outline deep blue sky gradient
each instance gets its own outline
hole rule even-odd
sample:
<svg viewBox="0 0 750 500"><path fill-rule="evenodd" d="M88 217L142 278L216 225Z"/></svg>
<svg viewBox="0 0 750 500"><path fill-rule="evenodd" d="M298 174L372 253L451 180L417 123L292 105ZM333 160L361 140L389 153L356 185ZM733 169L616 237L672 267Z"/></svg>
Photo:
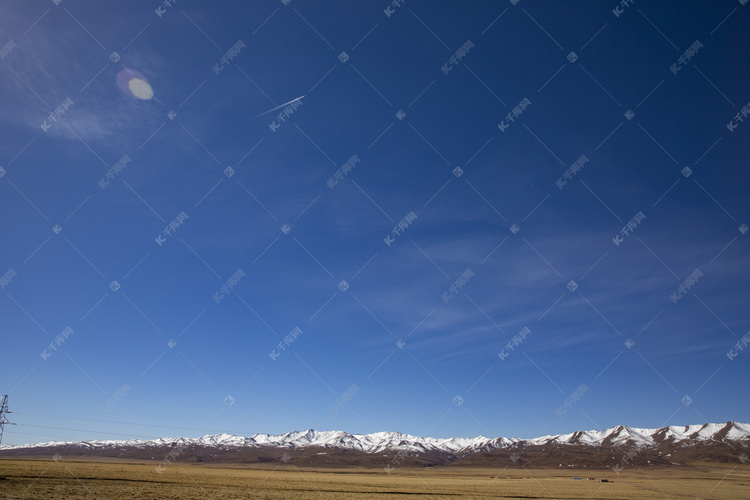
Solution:
<svg viewBox="0 0 750 500"><path fill-rule="evenodd" d="M726 355L749 330L749 236L739 228L750 221L747 122L730 132L726 126L749 102L747 45L750 8L734 0L636 2L614 16L618 2L408 1L387 16L381 1L204 2L181 0L156 15L157 1L4 1L0 7L0 47L12 40L15 46L1 63L0 277L12 268L17 274L0 292L0 394L9 394L15 427L7 427L4 443L234 433L277 433L310 428L358 433L392 430L418 435L530 437L624 424L639 427L750 420L746 383L750 345L732 360ZM126 69L145 75L155 98L141 101L117 86L117 74ZM260 115L301 95L303 104L274 132L268 126L283 109ZM97 183L124 154L133 160L103 191ZM353 154L362 159L333 190L325 184ZM583 154L591 161L560 190L554 183ZM247 275L218 304L211 298L239 268ZM183 211L189 217L161 247L153 240ZM39 125L68 97L75 104L45 132ZM524 97L532 103L503 133L497 126ZM418 217L389 247L383 240L410 211ZM612 240L639 211L647 217L618 247ZM447 304L440 297L468 268L475 274ZM675 305L669 297L698 268L704 274ZM218 76L212 68L238 40L246 45ZM475 45L447 75L440 69L468 39ZM524 326L532 332L505 360L497 355ZM675 76L669 68L697 39L703 45ZM273 361L269 353L297 326L303 333ZM563 416L555 412L582 383L589 389ZM40 354L68 326L74 333L45 360ZM354 383L360 390L333 415L328 412ZM112 399L125 383L130 389L118 402Z"/></svg>

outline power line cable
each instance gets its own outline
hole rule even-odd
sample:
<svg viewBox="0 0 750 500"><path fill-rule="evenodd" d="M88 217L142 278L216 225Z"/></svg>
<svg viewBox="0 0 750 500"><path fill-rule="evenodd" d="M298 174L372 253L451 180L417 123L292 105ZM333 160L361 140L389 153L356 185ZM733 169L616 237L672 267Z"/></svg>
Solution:
<svg viewBox="0 0 750 500"><path fill-rule="evenodd" d="M229 432L226 430L211 429L203 428L197 428L152 424L143 424L131 422L109 421L105 421L97 419L92 419L80 417L60 416L38 414L22 412L14 412L16 415L41 417L48 418L53 418L68 419L86 421L108 424L127 425L145 427L150 427L166 429L172 429L189 430L201 432L209 432L233 434L236 435L243 436L245 433L237 432Z"/></svg>

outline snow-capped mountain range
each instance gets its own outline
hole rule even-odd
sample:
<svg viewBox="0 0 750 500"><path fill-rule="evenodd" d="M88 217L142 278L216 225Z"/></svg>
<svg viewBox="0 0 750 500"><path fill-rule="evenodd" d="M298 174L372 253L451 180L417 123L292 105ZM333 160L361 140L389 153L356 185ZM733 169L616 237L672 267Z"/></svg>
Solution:
<svg viewBox="0 0 750 500"><path fill-rule="evenodd" d="M456 457L460 457L506 449L515 449L536 446L579 446L647 449L668 446L693 446L701 444L737 444L744 448L750 445L750 423L728 422L724 424L705 424L667 427L648 429L619 426L599 431L580 431L568 434L550 435L530 439L508 438L486 438L481 436L473 438L447 438L443 439L413 436L396 432L381 432L369 434L351 434L341 431L298 431L279 435L257 434L248 437L226 434L207 435L199 438L163 438L151 440L108 440L73 442L48 442L33 444L3 446L3 450L17 450L47 448L72 447L95 450L121 448L139 449L173 447L203 447L221 449L240 449L244 450L261 449L297 450L309 448L323 448L354 451L375 454L394 451L412 454L446 454Z"/></svg>

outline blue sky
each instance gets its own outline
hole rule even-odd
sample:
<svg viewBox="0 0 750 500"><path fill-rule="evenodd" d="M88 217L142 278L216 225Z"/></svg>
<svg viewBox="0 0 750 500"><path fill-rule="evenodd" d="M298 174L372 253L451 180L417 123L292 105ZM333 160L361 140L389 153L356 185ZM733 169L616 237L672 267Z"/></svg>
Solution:
<svg viewBox="0 0 750 500"><path fill-rule="evenodd" d="M3 443L237 433L279 433L310 428L361 433L392 430L418 435L527 437L620 425L647 427L750 419L747 391L738 386L750 367L747 302L750 295L748 133L747 5L731 0L711 2L566 3L543 1L411 2L270 0L251 2L99 2L6 1L1 5L0 232L2 364L0 394L9 394L15 427L7 427Z"/></svg>

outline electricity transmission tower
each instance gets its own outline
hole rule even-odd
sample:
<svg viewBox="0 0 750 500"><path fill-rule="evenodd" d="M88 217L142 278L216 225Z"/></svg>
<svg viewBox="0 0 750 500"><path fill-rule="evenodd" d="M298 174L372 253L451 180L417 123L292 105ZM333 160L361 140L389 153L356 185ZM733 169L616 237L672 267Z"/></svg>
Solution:
<svg viewBox="0 0 750 500"><path fill-rule="evenodd" d="M2 442L2 438L5 424L15 425L8 420L6 416L8 413L12 413L8 407L8 395L4 395L2 399L2 403L0 405L0 445Z"/></svg>

